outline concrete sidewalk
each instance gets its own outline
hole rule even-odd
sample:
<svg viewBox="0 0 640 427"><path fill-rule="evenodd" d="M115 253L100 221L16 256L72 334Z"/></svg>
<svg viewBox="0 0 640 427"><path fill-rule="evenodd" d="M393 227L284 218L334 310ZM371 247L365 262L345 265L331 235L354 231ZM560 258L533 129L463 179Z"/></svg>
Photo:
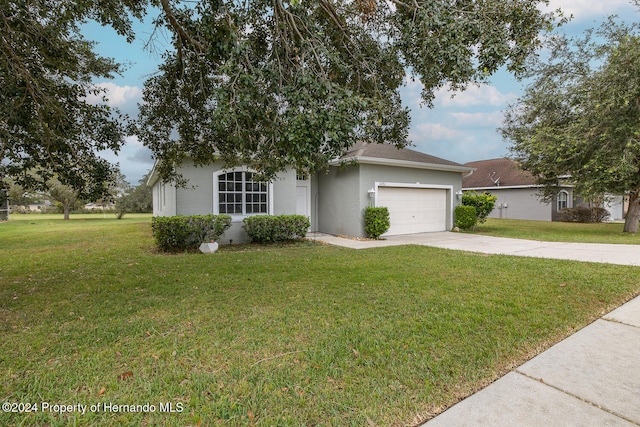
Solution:
<svg viewBox="0 0 640 427"><path fill-rule="evenodd" d="M583 426L640 426L640 297L637 297L510 372L487 387L455 405L422 426L430 427L490 426L494 427ZM387 237L380 241L355 240L320 234L311 234L309 238L331 244L358 249L412 244L483 253L560 259L640 266L640 245L621 245L544 242L446 232Z"/></svg>
<svg viewBox="0 0 640 427"><path fill-rule="evenodd" d="M542 353L475 394L469 397L423 425L425 427L491 426L496 427L519 426L523 427L554 426L640 426L640 296L629 302Z"/></svg>
<svg viewBox="0 0 640 427"><path fill-rule="evenodd" d="M321 241L329 244L358 249L363 249L411 244L491 254L561 259L581 261L640 266L640 245L551 242L496 237L462 233L446 232L436 232L407 235L389 236L382 240L359 240L318 233L309 233L307 237L311 240Z"/></svg>

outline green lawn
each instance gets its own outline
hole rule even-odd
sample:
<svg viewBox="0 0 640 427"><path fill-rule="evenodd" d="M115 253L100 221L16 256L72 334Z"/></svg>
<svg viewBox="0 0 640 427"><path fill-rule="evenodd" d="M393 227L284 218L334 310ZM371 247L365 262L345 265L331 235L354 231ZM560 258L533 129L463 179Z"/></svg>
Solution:
<svg viewBox="0 0 640 427"><path fill-rule="evenodd" d="M640 244L640 234L623 233L623 223L605 223L589 224L523 220L497 219L489 218L486 223L478 226L475 233L504 237L527 239L531 240L571 242L594 243L633 244Z"/></svg>
<svg viewBox="0 0 640 427"><path fill-rule="evenodd" d="M18 214L13 213L9 216L11 221L36 221L63 220L63 214L50 213L44 214L40 213ZM78 219L87 220L91 219L100 220L116 220L116 215L112 212L98 212L94 213L70 214L70 220L80 220ZM151 213L126 213L124 217L122 218L128 221L135 220L139 221L145 219L150 219L152 215Z"/></svg>
<svg viewBox="0 0 640 427"><path fill-rule="evenodd" d="M413 246L356 251L306 242L276 247L244 246L224 247L214 255L191 254L167 255L154 251L148 218L118 220L89 219L12 221L0 224L0 401L38 404L38 413L0 413L0 425L34 425L301 426L415 425L481 388L535 354L640 293L638 268L500 256L489 256ZM43 412L41 404L87 405L87 414Z"/></svg>

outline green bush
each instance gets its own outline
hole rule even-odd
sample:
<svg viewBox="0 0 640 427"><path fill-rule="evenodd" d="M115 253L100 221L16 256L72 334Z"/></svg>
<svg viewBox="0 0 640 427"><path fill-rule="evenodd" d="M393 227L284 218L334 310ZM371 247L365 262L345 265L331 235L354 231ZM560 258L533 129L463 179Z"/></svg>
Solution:
<svg viewBox="0 0 640 427"><path fill-rule="evenodd" d="M485 222L488 216L494 208L497 197L488 193L483 193L481 194L474 191L464 192L462 199L462 205L475 207L476 210L477 222L481 224Z"/></svg>
<svg viewBox="0 0 640 427"><path fill-rule="evenodd" d="M458 205L455 209L455 225L461 229L467 230L472 229L475 227L478 221L476 210L475 206L463 205Z"/></svg>
<svg viewBox="0 0 640 427"><path fill-rule="evenodd" d="M364 225L365 231L371 238L377 239L389 229L390 225L390 221L388 209L385 207L366 207L364 214Z"/></svg>
<svg viewBox="0 0 640 427"><path fill-rule="evenodd" d="M164 251L173 252L197 249L201 243L216 240L231 226L231 217L228 215L197 215L189 216L152 217L152 230L156 245L160 250Z"/></svg>
<svg viewBox="0 0 640 427"><path fill-rule="evenodd" d="M304 238L310 226L309 218L302 215L281 215L277 216L257 215L245 218L243 227L253 242L259 243L263 244L296 239L297 238Z"/></svg>
<svg viewBox="0 0 640 427"><path fill-rule="evenodd" d="M561 221L566 222L591 223L598 223L607 220L610 216L609 212L606 209L599 207L590 208L586 207L578 207L574 208L566 208L559 211Z"/></svg>

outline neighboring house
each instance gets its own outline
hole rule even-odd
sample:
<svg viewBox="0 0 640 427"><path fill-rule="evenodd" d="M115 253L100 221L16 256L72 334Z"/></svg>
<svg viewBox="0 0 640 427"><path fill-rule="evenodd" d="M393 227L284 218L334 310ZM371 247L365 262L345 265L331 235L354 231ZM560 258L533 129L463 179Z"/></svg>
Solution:
<svg viewBox="0 0 640 427"><path fill-rule="evenodd" d="M463 191L487 192L497 196L495 207L489 218L502 218L532 220L552 221L560 219L558 213L561 209L577 207L579 201L577 200L571 185L563 185L558 187L558 191L551 202L545 202L540 199L539 192L540 187L536 183L535 178L529 173L521 169L516 161L506 158L495 159L471 162L464 164L477 169L473 174L463 179Z"/></svg>
<svg viewBox="0 0 640 427"><path fill-rule="evenodd" d="M29 204L26 209L31 212L45 212L53 208L54 207L53 203L48 200L43 201Z"/></svg>
<svg viewBox="0 0 640 427"><path fill-rule="evenodd" d="M466 163L465 166L477 169L473 174L463 179L463 191L487 192L497 196L495 207L489 218L501 218L552 221L556 221L560 219L559 211L566 208L571 208L585 205L584 201L574 193L573 186L569 184L559 185L558 190L551 202L543 202L539 195L539 188L533 175L521 169L516 161L506 158L500 158ZM623 219L623 197L610 197L609 201L604 206L609 212L612 220Z"/></svg>
<svg viewBox="0 0 640 427"><path fill-rule="evenodd" d="M246 216L260 214L278 215L283 214L299 214L309 216L312 230L337 235L364 237L363 212L367 206L384 206L389 209L391 225L387 235L450 230L453 226L453 210L460 201L463 175L473 172L473 168L408 149L397 150L393 145L358 143L340 158L330 162L329 171L308 177L300 176L291 168L269 183L254 182L252 171L246 168L223 170L220 162L207 167L196 167L186 162L179 170L188 181L186 188L178 188L161 180L154 169L151 173L147 184L153 187L153 214L159 216L210 214L228 214L232 216L233 225L222 238L223 243L244 241L248 238L242 227L242 221Z"/></svg>
<svg viewBox="0 0 640 427"><path fill-rule="evenodd" d="M84 205L84 209L87 210L95 211L97 210L101 211L108 210L112 210L115 208L115 204L110 202L106 203L88 203Z"/></svg>

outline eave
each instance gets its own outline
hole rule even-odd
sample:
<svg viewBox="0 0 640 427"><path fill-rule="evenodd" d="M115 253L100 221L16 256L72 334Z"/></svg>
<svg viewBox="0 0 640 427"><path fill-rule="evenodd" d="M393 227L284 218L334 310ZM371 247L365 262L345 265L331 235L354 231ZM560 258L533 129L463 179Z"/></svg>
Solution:
<svg viewBox="0 0 640 427"><path fill-rule="evenodd" d="M404 167L420 169L452 172L467 173L475 171L477 169L471 167L419 162L391 159L373 157L359 156L354 157L335 159L329 162L329 166L339 166L342 164L348 164L352 162L355 162L359 164L368 164L386 166Z"/></svg>

